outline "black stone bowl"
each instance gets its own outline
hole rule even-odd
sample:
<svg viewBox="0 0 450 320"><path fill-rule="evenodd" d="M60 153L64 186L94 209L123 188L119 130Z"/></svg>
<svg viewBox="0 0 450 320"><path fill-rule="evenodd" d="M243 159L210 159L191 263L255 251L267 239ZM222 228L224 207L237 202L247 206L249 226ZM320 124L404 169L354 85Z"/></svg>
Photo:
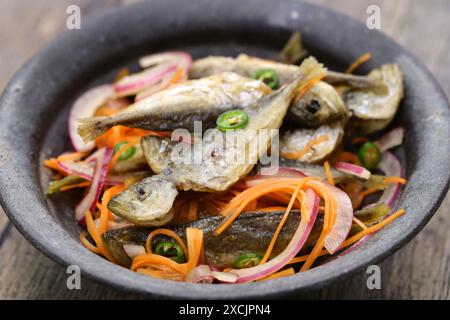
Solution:
<svg viewBox="0 0 450 320"><path fill-rule="evenodd" d="M447 191L450 172L450 125L450 114L447 100L438 84L422 64L407 51L385 36L346 16L320 7L291 0L276 1L262 0L224 0L220 1L198 0L155 0L111 10L91 23L82 25L82 29L70 31L30 60L14 77L1 97L0 122L0 169L1 203L13 223L32 244L62 265L77 264L81 269L83 275L116 287L154 297L179 298L266 298L305 293L357 272L391 254L419 232L437 209ZM304 273L270 281L238 285L196 285L159 280L138 274L110 263L85 249L78 240L79 230L73 218L73 210L78 194L67 194L46 199L44 192L51 173L43 167L43 160L70 148L66 129L68 110L74 99L87 88L100 83L110 82L121 67L127 66L136 67L137 58L145 54L171 49L187 50L197 57L213 54L236 55L242 52L264 57L274 57L294 29L303 32L305 44L312 54L332 69L341 70L363 52L371 52L374 58L363 68L362 73L388 62L398 63L404 72L406 95L395 121L406 128L406 139L403 150L405 168L409 182L398 202L398 206L406 209L407 213L373 237L360 248L344 256Z"/></svg>

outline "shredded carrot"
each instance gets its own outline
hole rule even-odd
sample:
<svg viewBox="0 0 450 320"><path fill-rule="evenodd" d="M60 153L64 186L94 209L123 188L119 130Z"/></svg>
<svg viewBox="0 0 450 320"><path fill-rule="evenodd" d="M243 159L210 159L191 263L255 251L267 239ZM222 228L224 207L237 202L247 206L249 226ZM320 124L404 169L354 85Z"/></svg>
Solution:
<svg viewBox="0 0 450 320"><path fill-rule="evenodd" d="M68 161L78 161L82 159L89 154L86 152L71 152L69 153L64 153L57 157L56 160L61 162Z"/></svg>
<svg viewBox="0 0 450 320"><path fill-rule="evenodd" d="M309 142L303 149L293 152L281 152L281 156L282 156L286 158L294 160L297 160L309 152L312 151L313 147L320 143L328 141L329 138L328 135L323 135Z"/></svg>
<svg viewBox="0 0 450 320"><path fill-rule="evenodd" d="M160 255L149 253L135 257L132 263L131 270L135 271L138 269L148 267L157 267L164 266L169 268L183 275L185 275L193 268L199 263L203 249L203 231L200 229L188 227L186 230L186 234L188 253L188 260L186 263L180 264L177 263L171 259Z"/></svg>
<svg viewBox="0 0 450 320"><path fill-rule="evenodd" d="M350 152L344 151L335 156L334 158L333 156L333 163L338 162L349 162L354 164L358 164L359 163L358 156Z"/></svg>
<svg viewBox="0 0 450 320"><path fill-rule="evenodd" d="M350 65L345 72L345 73L350 74L354 72L357 69L363 64L369 61L372 57L371 53L367 52L368 53L365 53L359 57L351 64Z"/></svg>
<svg viewBox="0 0 450 320"><path fill-rule="evenodd" d="M271 240L263 258L261 259L260 264L260 265L266 263L269 258L280 232L284 225L288 217L294 203L297 198L297 194L299 193L301 187L302 187L304 180L302 180L302 182L298 184L292 195L289 203L281 220L278 225L276 230Z"/></svg>
<svg viewBox="0 0 450 320"><path fill-rule="evenodd" d="M90 181L85 181L87 182L83 182L75 184L64 186L61 187L60 190L62 192L70 190L76 188L89 187L91 183Z"/></svg>
<svg viewBox="0 0 450 320"><path fill-rule="evenodd" d="M108 229L109 221L113 220L113 214L108 210L107 205L111 199L112 197L121 192L125 189L125 185L117 185L106 190L103 194L101 203L100 208L100 225L98 229L98 231L100 235L107 231Z"/></svg>
<svg viewBox="0 0 450 320"><path fill-rule="evenodd" d="M297 91L296 100L300 99L303 95L311 89L311 88L325 77L325 73L323 73L318 76L311 79L301 86L300 87Z"/></svg>
<svg viewBox="0 0 450 320"><path fill-rule="evenodd" d="M365 236L373 233L378 231L387 225L391 223L406 212L404 209L400 209L382 221L360 232L349 238L343 242L339 249L342 249L356 242ZM306 261L310 255L311 254L305 255L292 259L288 264L292 264ZM323 250L320 252L320 256L328 254L328 250Z"/></svg>
<svg viewBox="0 0 450 320"><path fill-rule="evenodd" d="M86 224L89 234L95 242L100 253L102 255L112 262L116 263L114 259L105 248L99 232L98 231L90 211L87 211L85 215Z"/></svg>
<svg viewBox="0 0 450 320"><path fill-rule="evenodd" d="M127 142L126 144L122 145L119 149L114 155L111 160L109 164L109 168L111 169L114 168L114 167L119 159L120 156L135 145L132 144Z"/></svg>
<svg viewBox="0 0 450 320"><path fill-rule="evenodd" d="M270 212L285 211L286 209L286 207L283 207L274 206L270 207L258 208L258 211L261 212Z"/></svg>
<svg viewBox="0 0 450 320"><path fill-rule="evenodd" d="M153 253L152 251L151 244L153 238L158 235L165 235L174 239L179 244L183 251L186 257L188 257L188 249L184 243L184 241L173 231L169 229L167 229L160 228L152 231L147 238L146 243L146 251L151 254Z"/></svg>
<svg viewBox="0 0 450 320"><path fill-rule="evenodd" d="M385 177L384 180L384 184L397 183L402 184L406 184L407 182L407 180L403 178L399 177L392 176L390 177Z"/></svg>
<svg viewBox="0 0 450 320"><path fill-rule="evenodd" d="M178 68L174 76L170 79L170 84L174 84L180 81L182 77L185 73L185 72L182 68Z"/></svg>
<svg viewBox="0 0 450 320"><path fill-rule="evenodd" d="M289 268L272 274L264 278L257 280L258 281L262 281L274 279L291 275L295 274L295 270L293 268Z"/></svg>
<svg viewBox="0 0 450 320"><path fill-rule="evenodd" d="M216 228L215 233L217 235L223 232L240 214L244 209L248 203L255 199L256 199L265 194L273 192L286 190L291 192L295 190L295 187L292 185L283 184L272 186L273 185L262 184L248 189L243 192L233 199L224 209L221 213L221 215L226 216L220 225ZM272 182L280 179L268 179ZM237 201L242 201L240 204L234 205Z"/></svg>
<svg viewBox="0 0 450 320"><path fill-rule="evenodd" d="M52 158L44 160L44 165L53 170L57 171L60 175L65 176L67 176L67 173L60 169L59 165L58 167L58 162L56 158Z"/></svg>
<svg viewBox="0 0 450 320"><path fill-rule="evenodd" d="M84 231L80 233L80 240L83 246L85 247L92 252L97 254L101 254L100 250L90 242L87 238L88 233L85 231Z"/></svg>
<svg viewBox="0 0 450 320"><path fill-rule="evenodd" d="M330 167L330 165L328 161L325 161L323 165L324 165L324 169L327 177L327 180L329 184L334 186L335 184L334 179L331 172Z"/></svg>

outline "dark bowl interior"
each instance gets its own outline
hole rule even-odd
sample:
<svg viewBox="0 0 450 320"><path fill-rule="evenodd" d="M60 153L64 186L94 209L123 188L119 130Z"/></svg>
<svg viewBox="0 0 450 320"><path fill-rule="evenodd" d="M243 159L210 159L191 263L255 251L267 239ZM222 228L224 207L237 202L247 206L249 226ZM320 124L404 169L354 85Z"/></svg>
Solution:
<svg viewBox="0 0 450 320"><path fill-rule="evenodd" d="M32 59L19 71L3 94L0 106L0 168L1 202L13 223L35 246L63 265L74 264L79 265L84 275L123 289L157 297L176 298L249 298L274 297L316 289L360 270L392 253L415 235L431 217L439 205L448 188L450 148L447 139L450 135L448 103L439 86L425 68L410 54L381 33L369 30L362 24L348 17L320 7L295 1L239 0L216 1L191 0L187 6L182 0L156 0L113 10L89 24L83 25L81 31L70 31ZM371 52L374 58L361 69L362 73L387 62L399 63L405 74L406 96L395 122L405 127L407 132L404 148L401 152L409 182L398 202L398 207L406 208L407 214L384 229L357 250L310 271L285 278L263 282L239 285L196 285L163 281L136 274L108 262L85 249L78 241L79 230L73 218L73 210L77 197L77 193L68 193L47 199L43 192L52 174L41 165L44 159L58 154L70 148L67 132L67 117L70 105L81 92L96 84L110 82L118 70L125 66L136 68L137 58L145 54L166 50L186 50L196 57L213 54L234 56L242 52L262 57L274 58L293 30L300 30L309 51L332 70L341 70L363 52Z"/></svg>

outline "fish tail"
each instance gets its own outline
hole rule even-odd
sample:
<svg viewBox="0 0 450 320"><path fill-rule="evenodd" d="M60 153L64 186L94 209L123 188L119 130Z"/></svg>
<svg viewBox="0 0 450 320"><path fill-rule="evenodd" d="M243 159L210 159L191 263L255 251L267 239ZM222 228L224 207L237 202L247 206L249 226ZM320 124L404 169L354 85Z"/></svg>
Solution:
<svg viewBox="0 0 450 320"><path fill-rule="evenodd" d="M90 118L78 119L78 133L81 137L86 143L93 140L107 131L111 127L109 124L105 124L105 120L109 117L92 117Z"/></svg>

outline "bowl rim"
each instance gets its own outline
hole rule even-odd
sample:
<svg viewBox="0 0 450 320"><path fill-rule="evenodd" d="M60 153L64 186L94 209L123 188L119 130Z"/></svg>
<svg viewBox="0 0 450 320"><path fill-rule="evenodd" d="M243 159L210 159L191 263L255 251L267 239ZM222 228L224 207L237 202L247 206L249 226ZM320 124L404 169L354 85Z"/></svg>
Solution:
<svg viewBox="0 0 450 320"><path fill-rule="evenodd" d="M12 136L15 129L8 123L4 128L0 129L0 146L6 148L0 152L0 169L0 202L9 218L19 231L39 250L63 266L74 264L79 265L84 276L123 290L156 297L175 298L231 299L238 298L266 298L277 297L300 291L305 292L322 287L341 278L358 272L368 265L379 261L394 252L415 236L433 216L445 196L450 184L450 162L443 159L450 159L450 147L431 159L446 170L438 176L433 172L439 183L431 190L436 191L432 198L424 199L422 215L399 224L396 228L387 227L385 232L377 234L370 241L371 246L364 251L357 249L332 262L294 276L254 283L234 285L197 285L164 281L137 274L115 265L93 254L80 252L81 249L87 251L80 245L70 252L64 251L57 239L68 240L72 239L63 234L64 228L48 217L43 218L41 227L49 237L44 237L36 224L32 224L29 220L32 216L23 213L24 208L31 208L32 204L27 203L19 205L11 200L18 198L12 192L23 191L29 186L17 184L10 190L12 180L18 174L10 169L14 166L7 162L12 155L26 156L28 150L20 148L14 149L10 141L2 139ZM36 55L20 69L9 83L0 100L0 120L9 118L11 107L18 100L21 93L17 88L24 87L38 68L40 63L51 56L54 51L72 41L73 36L67 32ZM246 4L271 7L275 5L284 12L295 9L300 12L307 11L318 13L330 20L338 20L347 24L341 27L351 27L364 28L363 23L341 13L313 4L289 0L274 1L266 0L247 0ZM444 93L429 71L410 53L402 48L387 36L372 30L374 36L381 38L388 46L400 51L413 63L420 74L429 84L429 89L435 93L433 107L441 112L440 116L450 120L449 105ZM145 8L148 3L140 2L132 5L109 9L96 19L85 24L84 28L88 33L104 22L117 19L122 15ZM241 2L237 0L219 1L191 0L190 6L208 6L209 11L232 7ZM180 2L177 0L155 0L149 3L157 4L157 8L168 8ZM450 133L450 121L442 121L442 132ZM414 209L409 201L405 206L415 213ZM115 278L107 277L114 272ZM430 147L437 144L432 141ZM390 239L390 243L386 243L385 239Z"/></svg>

